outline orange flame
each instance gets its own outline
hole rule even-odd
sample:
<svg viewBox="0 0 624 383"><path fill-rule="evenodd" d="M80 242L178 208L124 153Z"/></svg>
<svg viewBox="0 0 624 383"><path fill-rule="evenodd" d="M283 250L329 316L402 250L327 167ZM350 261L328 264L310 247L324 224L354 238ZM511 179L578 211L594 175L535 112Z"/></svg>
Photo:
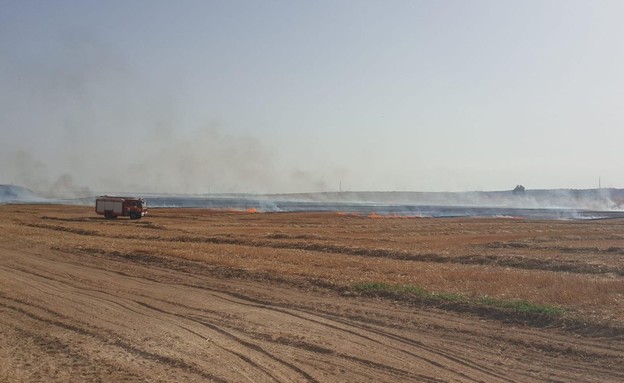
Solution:
<svg viewBox="0 0 624 383"><path fill-rule="evenodd" d="M257 213L257 209L253 208L248 208L246 211L246 212L251 214L256 213Z"/></svg>

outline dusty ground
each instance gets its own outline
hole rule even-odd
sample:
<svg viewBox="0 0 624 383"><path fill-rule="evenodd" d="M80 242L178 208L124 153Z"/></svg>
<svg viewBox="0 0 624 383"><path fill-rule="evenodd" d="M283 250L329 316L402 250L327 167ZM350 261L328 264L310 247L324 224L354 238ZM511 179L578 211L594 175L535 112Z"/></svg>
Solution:
<svg viewBox="0 0 624 383"><path fill-rule="evenodd" d="M624 222L615 220L583 222L474 219L378 219L331 214L252 214L195 210L151 210L151 216L139 221L102 219L85 207L0 205L0 381L180 381L253 382L294 381L331 382L460 381L624 381L623 295L624 289ZM433 291L512 300L518 299L565 308L570 321L562 320L540 328L540 321L524 322L476 310L472 314L425 303L355 295L349 287L364 281L415 285ZM587 328L578 330L581 321L587 321Z"/></svg>

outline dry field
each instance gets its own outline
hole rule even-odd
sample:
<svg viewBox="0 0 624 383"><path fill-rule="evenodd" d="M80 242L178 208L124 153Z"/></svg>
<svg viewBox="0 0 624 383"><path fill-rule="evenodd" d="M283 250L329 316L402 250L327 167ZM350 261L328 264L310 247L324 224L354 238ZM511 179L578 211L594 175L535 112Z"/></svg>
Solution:
<svg viewBox="0 0 624 383"><path fill-rule="evenodd" d="M440 219L364 217L331 213L261 213L212 211L196 209L152 209L144 220L104 220L88 207L44 205L2 205L0 209L0 381L310 381L623 381L624 373L624 221L534 221L511 219Z"/></svg>

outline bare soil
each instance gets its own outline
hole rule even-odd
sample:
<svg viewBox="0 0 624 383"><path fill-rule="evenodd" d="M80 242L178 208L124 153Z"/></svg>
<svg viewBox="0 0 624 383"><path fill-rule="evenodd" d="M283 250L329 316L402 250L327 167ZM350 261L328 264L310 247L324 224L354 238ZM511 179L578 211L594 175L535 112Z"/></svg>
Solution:
<svg viewBox="0 0 624 383"><path fill-rule="evenodd" d="M179 209L151 209L149 217L138 221L102 219L91 208L47 205L0 205L0 381L21 382L175 381L264 382L530 381L624 381L624 336L620 330L624 321L624 222L620 220L590 221L534 221L503 219L380 219L327 213L265 214ZM436 292L460 293L468 296L527 301L566 308L566 317L556 322L517 321L513 312L504 315L410 301L361 296L349 288L364 281L415 285Z"/></svg>

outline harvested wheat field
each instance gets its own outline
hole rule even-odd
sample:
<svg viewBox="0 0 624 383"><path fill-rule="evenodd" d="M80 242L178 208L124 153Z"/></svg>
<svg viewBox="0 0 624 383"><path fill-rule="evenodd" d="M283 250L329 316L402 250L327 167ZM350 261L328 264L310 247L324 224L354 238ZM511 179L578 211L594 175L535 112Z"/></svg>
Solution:
<svg viewBox="0 0 624 383"><path fill-rule="evenodd" d="M535 382L624 381L624 220L571 221L541 221L471 218L455 219L407 218L325 213L264 213L215 211L196 209L154 209L142 220L104 220L89 207L50 205L1 205L0 210L0 381L15 382L177 381L202 382Z"/></svg>

